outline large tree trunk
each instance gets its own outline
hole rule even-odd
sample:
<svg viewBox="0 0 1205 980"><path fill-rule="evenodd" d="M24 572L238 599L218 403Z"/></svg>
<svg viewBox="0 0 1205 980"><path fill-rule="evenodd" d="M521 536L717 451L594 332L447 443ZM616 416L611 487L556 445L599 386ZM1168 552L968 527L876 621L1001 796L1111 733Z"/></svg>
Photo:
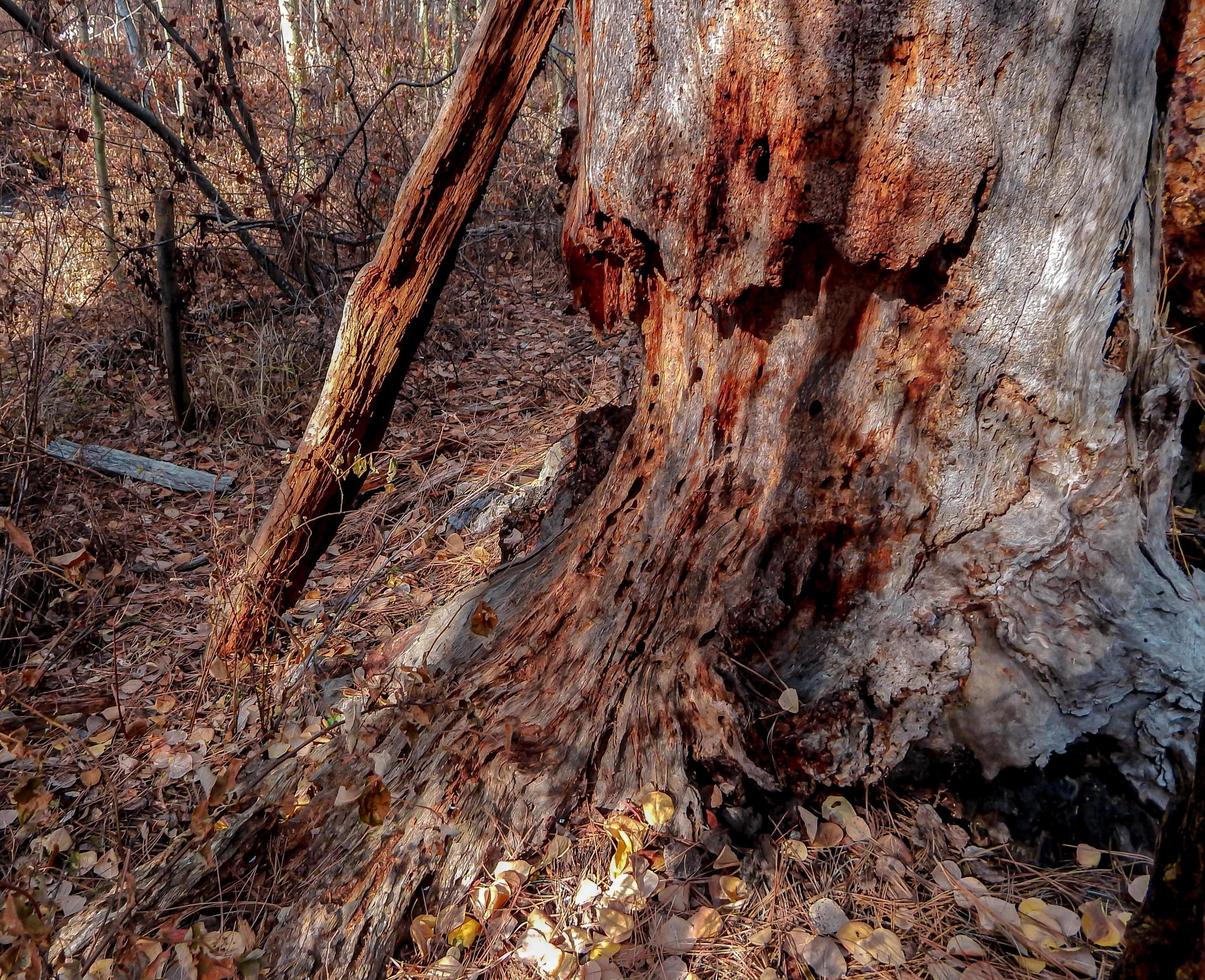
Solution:
<svg viewBox="0 0 1205 980"><path fill-rule="evenodd" d="M246 771L257 798L233 806L211 848L216 866L263 901L291 904L266 937L276 976L373 975L395 942L413 898L448 899L490 859L535 850L555 821L593 803L608 808L650 782L675 796L680 834L704 825L701 772L788 790L881 777L915 744L971 749L989 772L1043 761L1085 735L1107 735L1120 768L1149 799L1167 798L1166 745L1190 746L1205 677L1205 628L1196 587L1170 557L1164 541L1186 370L1158 321L1156 79L1159 9L1145 0L1079 6L1067 0L991 3L820 0L812 4L595 0L578 4L579 160L565 231L571 281L600 328L639 323L647 362L637 408L608 474L564 531L391 644L375 659L404 683L404 705L364 719L357 754L336 746L312 773L316 800L285 822L271 804L296 790L298 768L264 762ZM183 848L151 877L140 907L179 907L218 895L216 872ZM331 803L339 787L366 779L365 751L385 752L394 807L378 832ZM105 918L102 909L81 917L65 949L77 952ZM799 691L799 712L777 712L783 682Z"/></svg>

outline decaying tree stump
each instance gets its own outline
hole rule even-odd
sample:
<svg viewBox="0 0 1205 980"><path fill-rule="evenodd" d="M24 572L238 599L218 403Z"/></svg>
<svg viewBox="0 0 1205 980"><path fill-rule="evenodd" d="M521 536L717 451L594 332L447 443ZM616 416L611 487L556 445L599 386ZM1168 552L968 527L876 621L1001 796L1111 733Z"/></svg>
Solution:
<svg viewBox="0 0 1205 980"><path fill-rule="evenodd" d="M610 807L650 782L675 797L677 831L687 836L706 824L700 780L773 791L881 777L914 745L969 748L988 771L1043 762L1087 734L1113 741L1117 766L1148 799L1164 801L1171 786L1163 749L1192 745L1205 677L1205 624L1197 585L1171 559L1164 539L1187 373L1157 314L1159 138L1154 57L1160 44L1158 5L1132 0L1082 7L1057 0L993 3L819 0L810 4L733 3L723 0L594 0L577 4L580 141L564 240L573 288L600 328L630 320L643 330L646 369L635 412L608 473L565 530L380 651L375 661L402 686L400 700L361 719L352 750L333 742L322 759L250 765L211 845L213 864L185 844L147 872L129 929L148 929L157 909L212 907L220 879L287 910L268 923L267 952L275 976L373 976L398 940L416 895L430 907L456 901L483 864L537 850L555 822L591 805ZM350 338L403 336L384 318L347 328L297 472L345 465L373 428L377 403L357 403L360 423L346 442L331 398L369 389L383 362ZM340 786L367 784L369 751L381 759L393 806L378 829L333 802ZM286 529L316 499L287 483L272 516L297 556L324 539L329 523L305 537ZM112 915L101 906L77 918L61 950L79 956ZM784 682L799 692L798 714L777 709ZM305 777L314 800L281 813ZM357 291L382 288L371 270Z"/></svg>

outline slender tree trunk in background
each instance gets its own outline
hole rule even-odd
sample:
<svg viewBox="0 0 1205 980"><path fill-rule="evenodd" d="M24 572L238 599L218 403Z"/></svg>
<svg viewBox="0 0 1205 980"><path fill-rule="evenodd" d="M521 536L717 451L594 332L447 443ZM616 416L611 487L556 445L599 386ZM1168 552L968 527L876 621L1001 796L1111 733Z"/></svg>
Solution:
<svg viewBox="0 0 1205 980"><path fill-rule="evenodd" d="M577 5L580 147L564 236L571 283L601 330L635 322L644 334L645 372L634 415L608 472L566 529L375 653L373 660L405 680L400 705L358 727L360 744L391 762L382 777L394 801L382 827L368 830L353 808L333 806L340 785L364 785L372 764L339 740L319 763L252 764L208 863L191 847L150 875L141 908L210 908L234 875L253 900L290 907L260 938L275 977L376 976L416 898L424 909L450 904L494 857L537 853L559 820L620 804L650 782L675 797L674 833L695 837L709 825L707 782L727 785L725 806L748 805L750 787L788 792L882 777L915 745L973 752L988 772L1043 762L1083 737L1101 735L1120 771L1152 801L1168 798L1167 745L1192 751L1205 676L1205 622L1198 588L1168 554L1169 492L1186 389L1185 364L1158 319L1157 4L1122 0L1082 8L1057 0L1012 4L942 0L732 4L731 0L595 0ZM334 513L358 488L354 478L312 497L313 473L339 472L378 438L392 395L369 408L358 393L395 390L379 352L394 359L409 312L362 323L356 312L379 285L376 262L353 294L321 402L268 522L269 568L293 570L291 595L338 518L292 530L293 519ZM73 954L117 911L100 906L72 919L64 950ZM305 777L312 802L284 822L276 814ZM798 692L798 713L777 710L784 683Z"/></svg>
<svg viewBox="0 0 1205 980"><path fill-rule="evenodd" d="M156 194L154 203L155 221L155 248L157 272L160 292L161 333L161 348L174 418L180 431L189 431L195 427L196 420L194 407L190 398L179 317L179 300L175 269L175 236L174 199L171 190L162 190Z"/></svg>
<svg viewBox="0 0 1205 980"><path fill-rule="evenodd" d="M300 186L307 189L312 181L312 170L306 145L307 127L306 89L309 84L309 73L303 33L301 27L299 0L279 0L280 30L290 94L294 108L293 138L298 159Z"/></svg>
<svg viewBox="0 0 1205 980"><path fill-rule="evenodd" d="M447 36L447 41L445 49L446 56L445 67L450 70L456 63L459 56L459 43L460 21L458 0L447 0L445 29Z"/></svg>
<svg viewBox="0 0 1205 980"><path fill-rule="evenodd" d="M328 376L302 442L272 506L251 547L245 572L212 636L211 652L223 657L239 657L263 643L276 616L295 600L316 560L327 547L343 513L350 507L363 480L362 460L378 447L400 386L422 336L460 234L485 185L507 131L540 60L562 6L561 0L502 0L486 8L436 126L400 190L390 224L374 258L361 270L349 293Z"/></svg>
<svg viewBox="0 0 1205 980"><path fill-rule="evenodd" d="M116 17L124 34L130 60L140 81L139 97L143 107L154 108L157 114L161 115L154 81L148 72L140 24L136 18L128 0L114 0Z"/></svg>
<svg viewBox="0 0 1205 980"><path fill-rule="evenodd" d="M167 63L175 79L175 113L180 121L180 132L184 133L185 120L187 109L187 99L184 79L176 68L174 46L165 28L163 34ZM158 13L160 22L165 21L166 17L162 0L153 0L155 9Z"/></svg>
<svg viewBox="0 0 1205 980"><path fill-rule="evenodd" d="M104 115L100 98L90 84L87 88L92 127L92 138L98 207L101 219L109 271L118 282L123 280L115 230L115 223L111 189L108 173L107 150ZM77 6L81 32L81 39L85 55L91 62L91 47L92 41L86 5L81 1Z"/></svg>

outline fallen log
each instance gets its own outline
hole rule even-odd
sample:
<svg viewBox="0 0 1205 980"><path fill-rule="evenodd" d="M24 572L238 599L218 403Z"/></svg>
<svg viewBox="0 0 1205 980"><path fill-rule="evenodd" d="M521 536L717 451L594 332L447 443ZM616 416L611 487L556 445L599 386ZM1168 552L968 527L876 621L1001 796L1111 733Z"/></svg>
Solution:
<svg viewBox="0 0 1205 980"><path fill-rule="evenodd" d="M76 463L107 474L127 477L181 492L224 494L232 488L234 477L230 473L219 476L168 462L94 444L83 445L64 439L55 439L46 447L49 454L64 461Z"/></svg>

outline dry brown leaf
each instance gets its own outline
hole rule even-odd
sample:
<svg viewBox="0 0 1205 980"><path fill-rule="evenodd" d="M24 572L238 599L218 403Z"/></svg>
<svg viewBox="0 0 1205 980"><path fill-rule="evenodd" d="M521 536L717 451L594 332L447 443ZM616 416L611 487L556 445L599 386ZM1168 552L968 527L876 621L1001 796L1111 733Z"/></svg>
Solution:
<svg viewBox="0 0 1205 980"><path fill-rule="evenodd" d="M696 941L711 939L719 935L722 930L723 923L721 915L713 908L706 906L702 906L694 913L689 921L691 935Z"/></svg>
<svg viewBox="0 0 1205 980"><path fill-rule="evenodd" d="M948 941L946 949L948 954L964 959L976 959L986 957L988 952L974 937L963 934L957 934Z"/></svg>
<svg viewBox="0 0 1205 980"><path fill-rule="evenodd" d="M845 832L838 824L828 821L824 821L819 824L812 842L814 848L821 849L838 846L845 840Z"/></svg>
<svg viewBox="0 0 1205 980"><path fill-rule="evenodd" d="M15 547L29 557L35 557L35 550L27 533L18 526L6 516L0 516L0 527L6 534Z"/></svg>
<svg viewBox="0 0 1205 980"><path fill-rule="evenodd" d="M498 625L499 621L498 615L491 605L482 598L474 609L470 617L470 631L476 635L484 637L491 635Z"/></svg>
<svg viewBox="0 0 1205 980"><path fill-rule="evenodd" d="M1086 869L1095 868L1099 866L1103 855L1102 851L1090 845L1083 843L1079 843L1076 848L1076 861L1079 867Z"/></svg>
<svg viewBox="0 0 1205 980"><path fill-rule="evenodd" d="M797 954L820 980L837 980L845 975L847 968L847 963L837 943L828 936L815 936L802 945Z"/></svg>
<svg viewBox="0 0 1205 980"><path fill-rule="evenodd" d="M906 959L900 939L894 932L885 928L875 928L865 939L861 941L861 945L877 962L887 966L900 967L905 964Z"/></svg>
<svg viewBox="0 0 1205 980"><path fill-rule="evenodd" d="M1114 947L1120 945L1123 937L1124 923L1114 914L1107 914L1100 899L1082 904L1079 909L1082 919L1082 927L1084 935L1091 943L1103 947Z"/></svg>
<svg viewBox="0 0 1205 980"><path fill-rule="evenodd" d="M358 808L360 820L370 826L381 826L391 807L391 793L378 776L371 775L365 788L358 798Z"/></svg>

